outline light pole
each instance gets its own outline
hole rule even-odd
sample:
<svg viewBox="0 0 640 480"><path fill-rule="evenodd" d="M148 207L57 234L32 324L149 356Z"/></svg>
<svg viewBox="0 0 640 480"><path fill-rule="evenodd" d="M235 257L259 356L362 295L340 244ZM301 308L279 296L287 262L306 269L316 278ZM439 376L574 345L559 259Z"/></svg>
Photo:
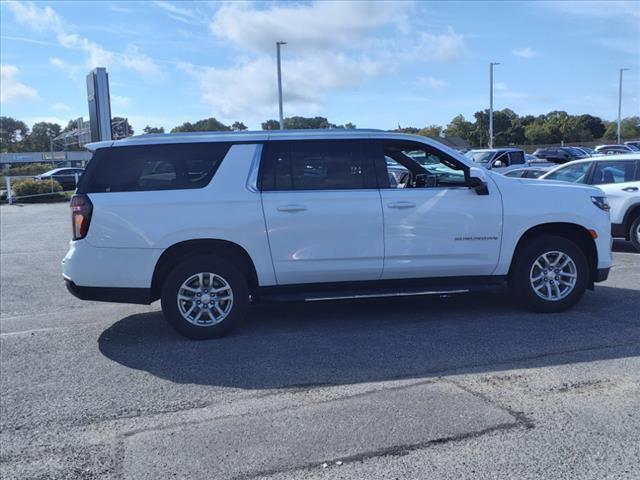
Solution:
<svg viewBox="0 0 640 480"><path fill-rule="evenodd" d="M621 111L622 93L622 89L623 71L630 70L627 68L621 68L619 72L620 73L619 80L619 100L618 107L617 130L617 143L620 144L621 142Z"/></svg>
<svg viewBox="0 0 640 480"><path fill-rule="evenodd" d="M281 41L276 41L277 53L277 68L278 86L279 108L279 120L280 130L284 130L283 110L282 87L281 62L281 45L286 45L287 42Z"/></svg>
<svg viewBox="0 0 640 480"><path fill-rule="evenodd" d="M493 148L493 66L501 64L497 62L490 62L490 101L489 124L489 148Z"/></svg>

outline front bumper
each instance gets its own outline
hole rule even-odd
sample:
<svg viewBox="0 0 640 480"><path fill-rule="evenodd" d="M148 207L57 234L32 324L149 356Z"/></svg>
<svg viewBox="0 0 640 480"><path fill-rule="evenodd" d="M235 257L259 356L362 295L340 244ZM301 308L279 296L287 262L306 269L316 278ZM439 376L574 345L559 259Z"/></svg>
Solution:
<svg viewBox="0 0 640 480"><path fill-rule="evenodd" d="M608 268L598 268L596 271L595 277L594 279L594 283L597 283L602 282L607 280L610 271L610 267L606 267Z"/></svg>

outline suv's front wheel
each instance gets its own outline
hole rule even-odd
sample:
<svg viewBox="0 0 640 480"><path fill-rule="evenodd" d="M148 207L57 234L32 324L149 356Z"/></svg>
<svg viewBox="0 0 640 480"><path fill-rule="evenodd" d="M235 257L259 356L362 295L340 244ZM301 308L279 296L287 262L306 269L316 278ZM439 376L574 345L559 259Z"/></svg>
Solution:
<svg viewBox="0 0 640 480"><path fill-rule="evenodd" d="M230 332L245 317L249 301L249 294L247 281L243 274L231 264L214 256L197 256L178 264L169 274L164 284L161 299L163 313L170 324L181 334L192 339L206 339L220 337Z"/></svg>
<svg viewBox="0 0 640 480"><path fill-rule="evenodd" d="M575 244L566 238L547 235L533 238L519 248L509 278L509 286L512 293L521 305L530 310L540 312L557 312L565 310L577 303L584 293L589 281L589 270L587 261L583 251Z"/></svg>

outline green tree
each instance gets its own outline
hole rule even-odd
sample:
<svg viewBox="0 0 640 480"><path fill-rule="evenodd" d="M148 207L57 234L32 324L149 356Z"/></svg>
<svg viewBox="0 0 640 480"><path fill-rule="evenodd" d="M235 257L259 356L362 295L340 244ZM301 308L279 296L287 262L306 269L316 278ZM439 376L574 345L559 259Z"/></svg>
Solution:
<svg viewBox="0 0 640 480"><path fill-rule="evenodd" d="M25 123L11 117L1 116L0 119L0 152L17 152L24 151L25 141L29 133L29 129Z"/></svg>
<svg viewBox="0 0 640 480"><path fill-rule="evenodd" d="M284 117L284 128L288 130L295 129L316 129L339 128L355 128L355 125L349 123L344 126L339 126L329 122L326 117L311 117L293 116L293 117ZM280 128L278 120L269 119L261 124L263 130L277 130Z"/></svg>
<svg viewBox="0 0 640 480"><path fill-rule="evenodd" d="M212 116L211 118L203 119L198 121L193 124L189 122L184 123L180 126L174 127L171 131L172 133L181 132L213 131L230 131L231 127L222 123Z"/></svg>
<svg viewBox="0 0 640 480"><path fill-rule="evenodd" d="M636 116L622 119L621 122L621 139L634 139L640 137L640 117ZM617 140L617 122L611 122L607 125L604 137L606 140L615 141Z"/></svg>
<svg viewBox="0 0 640 480"><path fill-rule="evenodd" d="M243 123L239 121L235 121L231 126L231 129L234 131L244 131L248 129L248 127Z"/></svg>
<svg viewBox="0 0 640 480"><path fill-rule="evenodd" d="M38 122L33 125L27 141L29 149L33 151L40 152L50 151L52 146L51 141L60 134L62 129L61 126L55 123L43 122Z"/></svg>
<svg viewBox="0 0 640 480"><path fill-rule="evenodd" d="M271 119L264 122L262 122L261 126L262 130L278 130L280 127L279 122L276 120Z"/></svg>
<svg viewBox="0 0 640 480"><path fill-rule="evenodd" d="M605 130L605 126L602 120L598 117L593 116L588 114L578 116L578 123L582 129L590 130L592 140L601 138L604 134Z"/></svg>
<svg viewBox="0 0 640 480"><path fill-rule="evenodd" d="M444 130L446 136L456 136L472 144L474 143L474 124L466 120L463 115L459 115L454 117Z"/></svg>
<svg viewBox="0 0 640 480"><path fill-rule="evenodd" d="M165 132L164 127L150 127L148 124L143 130L144 135L145 134L164 134Z"/></svg>
<svg viewBox="0 0 640 480"><path fill-rule="evenodd" d="M336 126L328 122L328 120L324 117L308 117L295 116L291 117L284 118L284 125L285 129L320 129L335 128Z"/></svg>
<svg viewBox="0 0 640 480"><path fill-rule="evenodd" d="M474 142L475 145L481 147L486 147L488 144L489 113L489 110L485 110L474 113L474 118L475 118L473 134Z"/></svg>
<svg viewBox="0 0 640 480"><path fill-rule="evenodd" d="M547 144L554 143L553 137L551 133L547 130L545 126L538 122L525 126L524 132L525 138L529 144Z"/></svg>
<svg viewBox="0 0 640 480"><path fill-rule="evenodd" d="M434 138L438 138L440 135L443 129L441 126L437 125L431 125L420 129L417 133L417 134L422 136Z"/></svg>
<svg viewBox="0 0 640 480"><path fill-rule="evenodd" d="M400 133L417 134L421 130L415 127L402 127L398 124L398 128L391 131Z"/></svg>

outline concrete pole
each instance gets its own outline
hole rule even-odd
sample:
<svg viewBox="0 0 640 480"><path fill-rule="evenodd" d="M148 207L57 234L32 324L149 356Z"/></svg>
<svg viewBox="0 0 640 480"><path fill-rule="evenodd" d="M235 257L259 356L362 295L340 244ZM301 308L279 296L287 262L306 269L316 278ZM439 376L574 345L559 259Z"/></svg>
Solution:
<svg viewBox="0 0 640 480"><path fill-rule="evenodd" d="M277 53L277 67L278 87L279 109L279 118L280 130L284 130L283 107L282 85L281 64L281 45L285 45L287 43L282 41L276 41Z"/></svg>
<svg viewBox="0 0 640 480"><path fill-rule="evenodd" d="M618 106L617 129L617 143L621 145L621 111L622 93L622 89L623 71L628 70L628 68L621 68L619 72L619 99Z"/></svg>

